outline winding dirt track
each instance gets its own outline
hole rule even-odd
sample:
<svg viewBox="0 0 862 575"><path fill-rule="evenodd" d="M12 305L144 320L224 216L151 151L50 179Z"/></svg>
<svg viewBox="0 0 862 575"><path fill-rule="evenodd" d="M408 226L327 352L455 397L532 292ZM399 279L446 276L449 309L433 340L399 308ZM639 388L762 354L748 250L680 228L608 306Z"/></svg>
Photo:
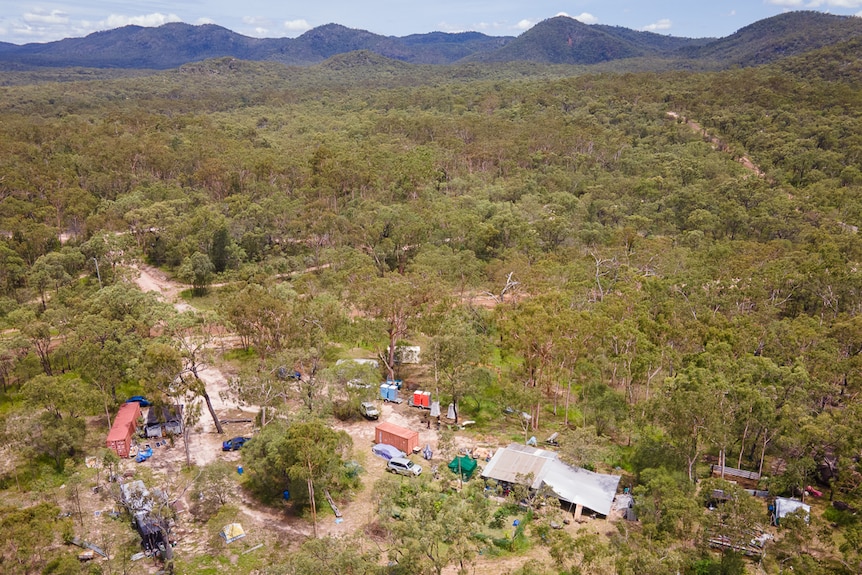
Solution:
<svg viewBox="0 0 862 575"><path fill-rule="evenodd" d="M714 149L730 152L729 147L717 137L710 134L698 123L690 119L682 118L690 129L706 138L712 145ZM743 155L736 159L740 163L748 170L757 176L763 178L766 174L748 157ZM681 118L678 112L668 111L667 116L677 120Z"/></svg>

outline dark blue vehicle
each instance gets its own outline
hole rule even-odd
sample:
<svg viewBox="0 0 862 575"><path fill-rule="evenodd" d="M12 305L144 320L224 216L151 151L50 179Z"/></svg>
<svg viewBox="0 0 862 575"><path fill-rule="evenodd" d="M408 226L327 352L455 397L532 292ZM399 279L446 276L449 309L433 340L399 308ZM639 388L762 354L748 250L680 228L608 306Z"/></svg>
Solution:
<svg viewBox="0 0 862 575"><path fill-rule="evenodd" d="M151 403L144 396L139 395L133 396L127 399L125 403L129 403L134 402L138 403L142 407L147 407L151 405Z"/></svg>
<svg viewBox="0 0 862 575"><path fill-rule="evenodd" d="M245 443L251 439L247 437L234 437L233 439L227 440L223 442L222 447L223 451L230 451L239 450Z"/></svg>

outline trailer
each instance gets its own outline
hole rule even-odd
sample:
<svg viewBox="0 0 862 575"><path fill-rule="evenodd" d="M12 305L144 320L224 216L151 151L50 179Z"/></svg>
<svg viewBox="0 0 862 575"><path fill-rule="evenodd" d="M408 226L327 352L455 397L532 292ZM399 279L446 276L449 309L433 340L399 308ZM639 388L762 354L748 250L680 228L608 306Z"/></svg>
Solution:
<svg viewBox="0 0 862 575"><path fill-rule="evenodd" d="M380 399L386 402L396 403L399 404L404 401L398 396L398 387L393 384L383 383L380 387Z"/></svg>
<svg viewBox="0 0 862 575"><path fill-rule="evenodd" d="M412 395L408 400L408 406L431 410L431 396L430 392L426 391L414 391Z"/></svg>

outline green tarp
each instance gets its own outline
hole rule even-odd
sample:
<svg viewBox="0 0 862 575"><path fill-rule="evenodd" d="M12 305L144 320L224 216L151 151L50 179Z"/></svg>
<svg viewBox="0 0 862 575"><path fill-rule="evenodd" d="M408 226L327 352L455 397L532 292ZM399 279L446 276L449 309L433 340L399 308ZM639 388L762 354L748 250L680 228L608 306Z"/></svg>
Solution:
<svg viewBox="0 0 862 575"><path fill-rule="evenodd" d="M460 468L460 472L464 480L469 480L471 477L477 466L477 461L465 455L466 456L455 457L448 465L448 467L453 473L458 474Z"/></svg>

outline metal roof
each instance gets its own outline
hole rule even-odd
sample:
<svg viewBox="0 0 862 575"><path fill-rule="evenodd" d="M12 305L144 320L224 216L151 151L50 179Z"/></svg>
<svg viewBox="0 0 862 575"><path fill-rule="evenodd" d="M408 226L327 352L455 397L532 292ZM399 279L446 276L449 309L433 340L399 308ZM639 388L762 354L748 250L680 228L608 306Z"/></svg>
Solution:
<svg viewBox="0 0 862 575"><path fill-rule="evenodd" d="M552 452L518 444L511 444L507 447L497 450L482 472L482 477L490 478L511 483L526 484L526 478L532 473L532 481L529 485L533 489L537 489L541 486L542 474L545 464L551 459L556 459L557 455Z"/></svg>
<svg viewBox="0 0 862 575"><path fill-rule="evenodd" d="M779 519L784 517L789 514L801 509L803 510L806 521L810 514L810 506L798 500L780 497L775 497L775 516Z"/></svg>
<svg viewBox="0 0 862 575"><path fill-rule="evenodd" d="M558 461L553 461L549 464L542 481L550 487L560 499L575 505L580 504L589 509L606 516L610 514L617 488L621 478L620 476L595 473L582 468L572 467Z"/></svg>
<svg viewBox="0 0 862 575"><path fill-rule="evenodd" d="M530 486L534 490L546 484L562 501L576 505L578 504L603 515L609 515L621 476L595 473L584 469L570 466L560 461L556 453L519 444L511 444L505 448L498 450L482 472L482 477L513 483L525 484L525 479L531 472L534 476Z"/></svg>
<svg viewBox="0 0 862 575"><path fill-rule="evenodd" d="M719 465L713 465L711 469L713 474L720 475L722 474L726 477L734 477L746 479L750 479L756 481L760 480L760 474L756 472L733 468L731 467L723 467Z"/></svg>

